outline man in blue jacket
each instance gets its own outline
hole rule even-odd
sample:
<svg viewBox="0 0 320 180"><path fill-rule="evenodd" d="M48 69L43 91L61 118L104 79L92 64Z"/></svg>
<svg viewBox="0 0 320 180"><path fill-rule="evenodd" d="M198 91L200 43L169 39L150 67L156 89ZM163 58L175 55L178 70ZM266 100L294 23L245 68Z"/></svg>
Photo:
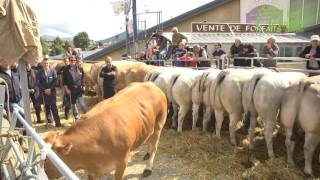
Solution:
<svg viewBox="0 0 320 180"><path fill-rule="evenodd" d="M46 112L46 116L48 123L52 123L52 117L54 118L55 123L56 127L61 127L60 118L58 114L58 112L56 104L56 86L57 76L56 72L53 68L49 67L48 58L44 58L42 64L43 64L43 68L38 72L38 76L37 80L39 89L43 98ZM51 112L52 113L52 116L51 116Z"/></svg>

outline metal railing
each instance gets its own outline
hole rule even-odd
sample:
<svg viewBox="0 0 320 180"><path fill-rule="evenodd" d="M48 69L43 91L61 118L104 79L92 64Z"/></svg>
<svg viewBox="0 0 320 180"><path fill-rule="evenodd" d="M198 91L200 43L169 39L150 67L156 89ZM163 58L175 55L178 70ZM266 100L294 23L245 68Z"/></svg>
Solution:
<svg viewBox="0 0 320 180"><path fill-rule="evenodd" d="M45 143L42 139L36 132L22 116L24 111L20 106L15 106L13 111L9 130L8 129L8 134L10 134L14 131L17 121L20 121L23 125L28 134L34 139L31 142L33 146L35 142L38 144L41 150L41 156L40 161L44 161L47 156L49 159L62 175L71 180L77 180L79 179L68 167L55 153L50 146ZM17 146L17 144L14 140L14 138L9 136L4 147L1 151L1 157L0 155L2 161L7 157L11 147L17 159L20 164L19 169L23 176L27 179L37 179L37 172L41 172L38 168L44 168L39 166L39 158L32 159L31 157L40 157L38 156L34 156L34 147L29 154L29 160L25 160L23 155ZM9 173L5 164L2 164L2 169L7 179L12 179L9 177Z"/></svg>
<svg viewBox="0 0 320 180"><path fill-rule="evenodd" d="M216 62L216 66L215 68L222 67L222 69L231 68L254 68L254 62L256 61L260 63L261 67L265 67L261 61L267 60L265 61L271 60L275 61L276 65L279 62L284 62L283 64L287 63L288 62L306 62L311 60L309 59L298 57L275 57L271 59L264 57L237 57L229 58L225 55L224 55L219 58L209 58L206 60L197 60L200 62L211 62L211 66L209 67L195 67L197 68L189 67L186 68L198 69L200 70L203 69L214 68L213 64L213 62ZM170 59L168 60L138 60L139 62L143 62L147 63L154 62L156 63L156 66L174 66L174 63L179 61L182 62L189 62L191 61L177 60ZM319 70L313 69L304 69L284 68L277 68L277 70L282 71L291 71L300 72L319 73L320 75L320 68ZM230 62L234 61L234 59L241 60L245 61L250 60L250 66L233 66ZM311 59L316 61L320 61L320 58L314 58L316 59Z"/></svg>
<svg viewBox="0 0 320 180"><path fill-rule="evenodd" d="M29 179L31 180L39 178L37 176L41 175L41 179L47 179L47 175L45 173L43 169L44 161L47 157L57 169L66 179L75 180L79 179L68 167L42 139L37 133L32 126L30 106L30 101L28 89L28 84L26 68L26 62L24 59L20 59L19 63L20 83L22 92L22 96L23 108L17 105L13 107L13 111L11 115L9 107L7 107L7 115L10 126L7 132L2 132L3 124L3 118L5 96L5 92L7 92L7 97L9 97L9 93L6 85L0 85L0 134L2 138L5 133L6 141L0 152L0 156L1 168L4 175L7 179L12 179L16 178L16 173L12 171L16 170L4 163L8 158L10 156L9 153L11 149L17 160L21 174L22 179ZM28 143L28 154L25 161L25 156L23 152L21 152L21 143L19 146L12 135L16 129L16 124L18 121L21 123L26 131ZM35 142L39 145L42 153L35 155ZM3 138L0 139L3 145ZM7 106L9 105L9 102L6 102ZM11 173L10 174L9 169L12 170ZM21 114L25 115L23 118ZM17 133L19 137L20 133ZM40 160L38 159L40 154ZM41 161L41 165L39 164Z"/></svg>

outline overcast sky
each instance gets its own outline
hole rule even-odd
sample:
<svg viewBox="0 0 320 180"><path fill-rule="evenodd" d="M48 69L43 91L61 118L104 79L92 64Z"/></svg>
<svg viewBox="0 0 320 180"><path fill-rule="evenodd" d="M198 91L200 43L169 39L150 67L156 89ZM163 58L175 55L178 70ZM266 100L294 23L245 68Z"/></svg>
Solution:
<svg viewBox="0 0 320 180"><path fill-rule="evenodd" d="M89 35L90 39L97 40L101 40L119 33L125 30L124 23L124 15L115 16L112 7L111 2L114 0L25 0L30 5L37 15L40 22L41 34L44 35L48 35L64 37L72 37L80 31L86 31ZM137 12L145 12L146 9L152 11L162 11L163 21L167 20L211 1L213 0L137 0ZM140 20L147 19L147 26L152 26L156 21L156 15L149 14L148 16L140 16Z"/></svg>

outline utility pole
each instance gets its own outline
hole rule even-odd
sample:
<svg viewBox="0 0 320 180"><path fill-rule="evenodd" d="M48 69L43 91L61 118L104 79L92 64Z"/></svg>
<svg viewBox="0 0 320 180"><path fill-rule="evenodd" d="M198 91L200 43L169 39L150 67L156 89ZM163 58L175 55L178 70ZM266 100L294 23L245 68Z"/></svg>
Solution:
<svg viewBox="0 0 320 180"><path fill-rule="evenodd" d="M131 52L130 54L130 42L129 27L129 14L131 7L131 0L125 0L125 6L124 11L125 17L126 33L126 55L127 57L130 56Z"/></svg>
<svg viewBox="0 0 320 180"><path fill-rule="evenodd" d="M136 5L136 0L132 0L133 2L132 6L133 20L133 33L134 49L134 59L137 59L137 40L139 39L137 29L137 20Z"/></svg>

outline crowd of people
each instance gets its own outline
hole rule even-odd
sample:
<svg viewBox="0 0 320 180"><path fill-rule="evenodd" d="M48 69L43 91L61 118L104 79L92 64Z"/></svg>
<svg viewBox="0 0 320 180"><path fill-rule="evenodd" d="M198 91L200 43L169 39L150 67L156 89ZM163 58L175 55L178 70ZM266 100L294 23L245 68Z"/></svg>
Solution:
<svg viewBox="0 0 320 180"><path fill-rule="evenodd" d="M81 57L78 51L68 47L65 52L64 66L57 70L49 66L49 56L44 56L42 63L32 67L28 63L27 70L29 92L35 111L37 122L41 124L42 120L40 115L42 103L44 106L47 123L52 123L53 119L57 127L61 126L60 118L58 113L56 89L58 79L61 79L63 94L63 100L64 114L66 119L70 119L70 109L76 121L80 118L79 114L78 105L84 114L88 109L83 97L85 88L84 77L84 73L81 63ZM220 57L224 55L232 62L234 66L251 66L251 60L240 57L256 57L257 53L253 44L243 44L240 37L235 38L235 42L227 53L223 50L221 43L215 43L212 54L207 53L206 47L195 45L191 48L187 45L188 41L187 37L178 32L178 28L174 27L173 32L172 41L163 36L163 32L159 31L153 38L154 42L149 41L151 45L142 58L147 59L173 59L174 66L183 67L211 67L211 61L214 60L220 70L224 64ZM0 65L0 78L4 79L8 85L10 113L17 106L22 107L22 97L18 64L10 65L4 61ZM112 97L116 92L116 79L117 67L112 64L112 58L108 56L105 60L105 65L99 73L99 76L104 79L103 83L104 95L105 99ZM307 69L320 70L320 61L313 60L320 57L320 40L319 35L312 35L310 39L310 45L306 47L300 55L300 57L308 59L306 66ZM279 55L279 48L276 42L276 38L272 36L267 39L267 44L263 47L261 56L267 58L264 60L254 60L253 66L276 67L276 62L273 58ZM149 62L158 65L162 65L163 61ZM317 73L309 73L313 76ZM16 125L21 127L21 124Z"/></svg>
<svg viewBox="0 0 320 180"><path fill-rule="evenodd" d="M199 45L195 45L191 47L188 44L188 39L186 36L179 32L177 27L172 28L172 39L170 40L163 35L163 31L161 30L156 33L154 33L148 41L146 51L141 52L139 59L147 62L147 64L160 65L164 65L164 60L172 59L172 65L179 67L189 67L193 68L204 67L211 67L211 62L215 63L217 68L222 69L223 63L221 56L226 55L227 63L236 66L246 67L251 66L251 59L245 59L248 58L257 57L259 56L267 59L261 60L254 59L253 66L260 67L276 67L276 61L272 58L279 56L279 48L276 42L276 36L270 36L262 50L260 56L255 47L252 43L243 43L242 38L240 37L235 37L235 41L228 52L225 52L222 48L222 44L218 42L214 43L212 53L208 53L207 46L202 47ZM320 57L320 48L319 44L320 40L318 35L312 35L310 41L310 46L306 47L304 51L300 55L300 56L311 60L307 62L306 69L320 69L319 63L311 59Z"/></svg>
<svg viewBox="0 0 320 180"><path fill-rule="evenodd" d="M47 123L52 123L54 120L56 128L62 126L57 106L57 93L56 89L58 86L58 80L61 79L61 86L63 90L63 104L65 119L70 119L70 110L71 110L75 120L79 120L80 114L78 108L79 104L82 113L86 113L88 110L87 106L84 100L84 92L85 88L84 77L84 71L81 65L81 60L79 54L69 51L70 47L66 51L64 59L64 66L56 70L56 69L49 66L49 57L45 55L41 63L34 66L27 64L26 68L27 74L29 93L36 115L36 123L43 123L41 116L41 106L44 106ZM18 64L11 65L5 61L0 63L0 76L6 83L8 87L9 95L7 99L9 107L8 111L12 114L16 107L23 107L22 100L22 94L20 84L20 78ZM115 77L117 68L112 64L112 57L107 57L105 62L106 66L101 70L100 77L104 78L104 98L106 99L112 97L115 93L116 84ZM16 127L22 127L22 124L18 121Z"/></svg>

